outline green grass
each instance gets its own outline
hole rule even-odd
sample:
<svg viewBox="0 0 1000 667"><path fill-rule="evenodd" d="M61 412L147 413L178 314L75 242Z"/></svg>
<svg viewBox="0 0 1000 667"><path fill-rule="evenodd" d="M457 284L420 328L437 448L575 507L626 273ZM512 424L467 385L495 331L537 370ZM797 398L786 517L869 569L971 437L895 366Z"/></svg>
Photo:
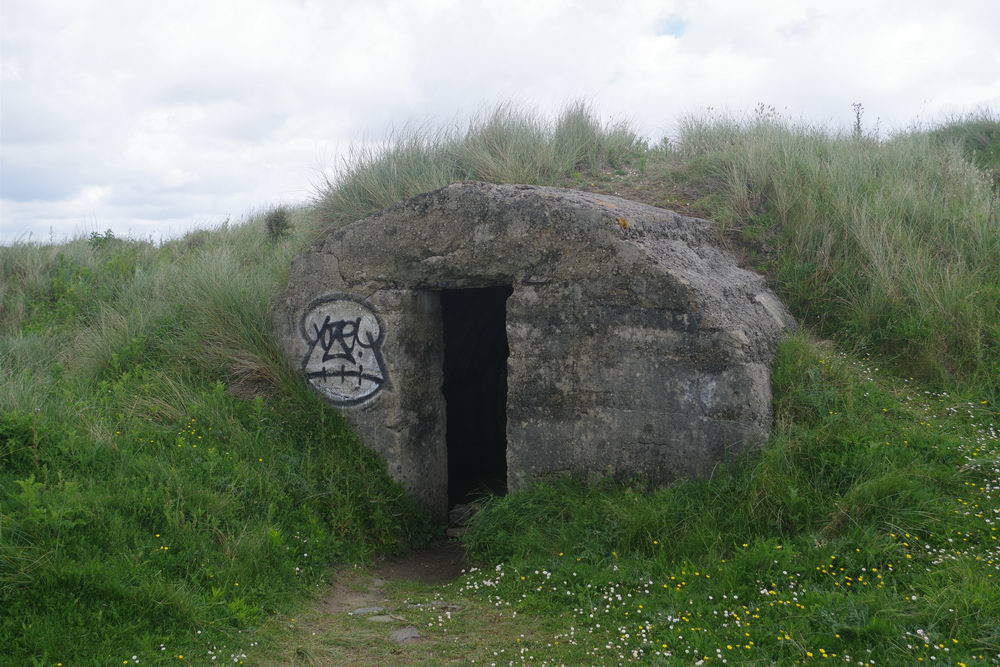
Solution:
<svg viewBox="0 0 1000 667"><path fill-rule="evenodd" d="M462 590L523 614L564 619L560 630L531 642L532 664L615 664L639 657L652 660L670 657L689 664L705 657L747 664L786 664L829 656L861 664L913 664L931 657L944 664L1000 661L996 619L1000 617L1000 546L995 516L1000 507L996 485L1000 448L994 410L984 404L916 391L799 335L781 344L775 375L777 429L759 456L719 472L710 480L684 482L656 491L611 484L595 489L572 479L557 479L519 494L491 500L475 518L466 539L472 554L491 565L462 582Z"/></svg>
<svg viewBox="0 0 1000 667"><path fill-rule="evenodd" d="M994 189L1000 188L1000 121L994 113L988 110L982 110L963 117L957 117L944 124L929 131L931 137L942 142L958 144L974 164L991 176Z"/></svg>
<svg viewBox="0 0 1000 667"><path fill-rule="evenodd" d="M354 149L337 178L327 183L318 196L316 206L319 215L328 222L348 222L359 219L405 198L464 180L480 180L498 183L547 184L582 169L616 168L642 155L646 149L645 143L626 123L601 123L587 105L578 103L569 106L553 123L538 115L503 104L471 120L467 127L436 129L414 127L401 130L385 147Z"/></svg>
<svg viewBox="0 0 1000 667"><path fill-rule="evenodd" d="M688 175L709 190L715 216L756 253L755 263L770 275L793 312L820 332L855 350L877 353L904 373L941 386L979 387L1000 399L1000 208L988 174L971 162L997 150L1000 123L983 114L933 131L910 131L884 141L793 124L765 110L749 117L688 118L681 126L678 148Z"/></svg>
<svg viewBox="0 0 1000 667"><path fill-rule="evenodd" d="M137 655L145 662L196 654L205 662L210 649L227 661L250 647L241 633L319 582L332 564L362 562L379 552L390 552L427 539L429 523L386 475L383 464L352 435L339 415L303 387L281 356L270 332L270 299L281 280L297 240L278 241L260 217L243 226L193 234L160 248L107 236L60 246L17 246L0 250L4 304L0 404L0 639L3 664L119 664Z"/></svg>
<svg viewBox="0 0 1000 667"><path fill-rule="evenodd" d="M996 619L1000 611L1000 532L995 519L1000 510L996 484L1000 444L996 410L983 402L946 394L931 394L800 334L781 343L775 373L777 428L760 455L735 463L709 480L689 481L659 490L609 483L597 487L569 478L555 478L520 494L488 500L464 539L480 565L448 587L392 586L378 603L419 629L425 640L402 648L386 641L386 629L315 603L278 618L264 632L277 641L249 654L251 662L265 664L440 664L450 659L502 664L693 664L699 661L762 665L831 661L855 664L995 664L1000 658ZM448 603L448 614L429 606L434 601Z"/></svg>
<svg viewBox="0 0 1000 667"><path fill-rule="evenodd" d="M551 121L504 105L461 128L403 131L383 149L357 151L309 208L276 207L220 229L194 232L161 246L99 234L61 244L0 247L0 664L151 664L240 659L279 639L254 630L304 601L331 569L424 542L434 530L334 411L309 392L272 337L269 311L293 256L323 227L357 220L401 198L460 180L578 184L717 217L736 251L767 274L800 320L830 343L799 335L783 343L774 375L776 432L760 453L707 479L656 490L557 479L487 504L467 538L481 566L449 593L509 615L476 644L476 655L537 664L649 661L719 659L752 664L787 664L834 655L864 664L994 662L1000 659L997 515L1000 295L994 117L985 113L883 140L797 126L765 113L746 119L689 119L676 146L648 147L626 124L601 122L582 104Z"/></svg>

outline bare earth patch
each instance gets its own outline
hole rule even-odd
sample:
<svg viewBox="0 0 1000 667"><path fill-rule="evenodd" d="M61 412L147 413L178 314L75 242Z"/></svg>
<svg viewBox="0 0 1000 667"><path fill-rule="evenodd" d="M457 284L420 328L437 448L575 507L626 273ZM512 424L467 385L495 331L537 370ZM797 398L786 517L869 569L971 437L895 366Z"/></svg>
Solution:
<svg viewBox="0 0 1000 667"><path fill-rule="evenodd" d="M328 590L294 616L278 615L261 632L269 649L248 656L247 664L268 665L338 665L369 666L396 665L489 664L496 656L495 651L516 646L538 631L531 619L521 619L510 611L497 609L480 600L466 598L452 585L466 566L464 549L460 544L450 542L382 561L367 569L349 569L337 573Z"/></svg>

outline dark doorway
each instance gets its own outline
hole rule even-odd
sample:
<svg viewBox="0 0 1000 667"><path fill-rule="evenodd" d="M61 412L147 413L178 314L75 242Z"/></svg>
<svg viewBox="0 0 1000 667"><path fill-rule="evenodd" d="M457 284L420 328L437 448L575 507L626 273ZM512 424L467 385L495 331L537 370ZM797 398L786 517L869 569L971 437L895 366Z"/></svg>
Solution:
<svg viewBox="0 0 1000 667"><path fill-rule="evenodd" d="M506 492L506 427L507 359L509 352L506 333L506 299L512 294L512 286L441 291L444 349L444 371L443 392L446 403L449 494L449 506L466 502L486 492L501 494Z"/></svg>

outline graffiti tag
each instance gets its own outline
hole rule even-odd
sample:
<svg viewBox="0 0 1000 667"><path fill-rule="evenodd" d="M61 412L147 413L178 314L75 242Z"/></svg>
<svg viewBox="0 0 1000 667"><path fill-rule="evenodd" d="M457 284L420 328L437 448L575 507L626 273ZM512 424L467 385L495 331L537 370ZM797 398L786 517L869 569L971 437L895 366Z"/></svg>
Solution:
<svg viewBox="0 0 1000 667"><path fill-rule="evenodd" d="M333 294L314 300L306 310L300 324L301 334L308 345L308 351L303 360L303 371L310 384L333 402L342 405L353 405L369 399L378 393L386 383L387 375L381 349L384 338L384 328L380 319L368 303L357 297L344 294Z"/></svg>

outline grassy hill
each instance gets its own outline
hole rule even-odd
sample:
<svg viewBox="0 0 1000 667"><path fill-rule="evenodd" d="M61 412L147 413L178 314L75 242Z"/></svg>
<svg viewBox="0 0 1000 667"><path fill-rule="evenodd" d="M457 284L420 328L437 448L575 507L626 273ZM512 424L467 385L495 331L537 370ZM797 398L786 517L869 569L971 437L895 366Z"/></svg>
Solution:
<svg viewBox="0 0 1000 667"><path fill-rule="evenodd" d="M400 135L385 151L356 153L310 207L261 211L240 224L194 233L159 246L99 233L63 244L0 247L0 664L56 665L234 661L253 653L253 629L272 613L302 600L334 568L427 542L438 530L410 503L333 410L309 392L279 352L269 328L270 299L281 288L291 257L325 225L346 224L407 196L465 179L561 185L614 193L720 221L720 239L771 280L808 332L783 342L775 372L775 433L760 455L707 479L656 491L560 480L487 503L467 537L470 553L485 565L463 582L463 593L548 620L563 631L502 655L517 662L614 664L636 658L781 663L834 659L866 664L965 663L1000 661L1000 576L997 403L1000 399L1000 243L996 173L1000 122L983 114L885 139L795 125L764 109L744 118L688 118L674 143L648 146L625 124L604 124L578 104L551 122L504 106L458 129Z"/></svg>

